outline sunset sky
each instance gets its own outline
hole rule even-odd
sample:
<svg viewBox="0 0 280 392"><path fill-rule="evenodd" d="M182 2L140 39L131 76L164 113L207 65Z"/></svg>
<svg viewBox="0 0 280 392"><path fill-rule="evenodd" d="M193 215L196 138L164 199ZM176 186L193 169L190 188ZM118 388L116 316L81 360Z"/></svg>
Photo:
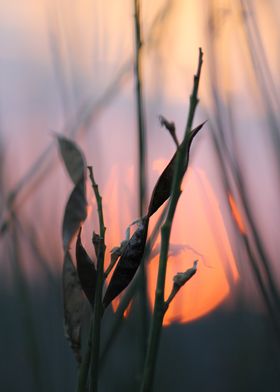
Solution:
<svg viewBox="0 0 280 392"><path fill-rule="evenodd" d="M133 66L134 44L132 2L127 0L112 1L108 0L69 2L70 1L29 0L25 2L2 0L0 16L0 133L4 154L4 197L14 188L45 150L51 145L46 161L53 164L41 180L44 167L39 169L19 194L15 205L22 222L32 222L38 231L38 240L46 253L46 237L62 255L60 232L64 205L71 186L59 160L52 132L63 133L75 138L84 151L89 164L93 165L104 199L108 250L123 240L126 227L137 218L137 148ZM150 193L159 174L174 152L174 146L168 134L159 126L158 115L162 114L176 123L178 135L182 137L187 114L188 102L197 61L198 46L204 49L204 65L199 93L200 104L194 124L209 120L193 146L190 167L172 233L171 251L179 246L177 255L171 256L167 279L169 291L174 273L188 268L197 257L200 261L198 275L170 310L166 322L192 320L210 311L224 300L239 279L239 264L232 230L226 210L227 201L222 197L220 180L209 130L215 123L214 100L215 92L225 114L230 103L232 110L234 136L227 138L230 157L233 143L237 146L238 160L246 177L249 196L272 260L279 255L279 242L275 244L277 234L274 229L279 217L277 190L277 167L274 160L273 145L263 130L268 110L256 82L256 70L249 51L239 1L222 0L210 1L157 0L152 2L144 1L142 14L144 37L143 60L143 83L147 132L148 189ZM276 1L254 1L246 17L251 24L251 12L258 26L270 77L277 92L271 91L271 110L277 107L279 80L279 33L278 24L280 8ZM149 288L154 289L158 254L148 263ZM99 105L99 99L115 80L119 80L111 96ZM26 266L31 274L41 273L27 262ZM91 225L87 224L87 242L89 246ZM61 270L56 260L50 267L54 270ZM96 218L93 212L90 216L96 226ZM34 222L34 210L39 211Z"/></svg>

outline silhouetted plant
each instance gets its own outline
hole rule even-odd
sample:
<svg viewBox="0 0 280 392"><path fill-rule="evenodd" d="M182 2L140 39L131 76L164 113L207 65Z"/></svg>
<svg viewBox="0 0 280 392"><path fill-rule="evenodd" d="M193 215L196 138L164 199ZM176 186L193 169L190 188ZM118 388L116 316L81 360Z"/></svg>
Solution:
<svg viewBox="0 0 280 392"><path fill-rule="evenodd" d="M63 273L64 313L65 331L80 367L78 391L85 391L88 384L91 391L98 391L98 377L101 322L105 310L108 306L132 281L142 261L146 247L148 229L150 217L170 198L166 219L161 228L162 239L154 313L151 328L143 380L142 391L151 391L153 382L153 377L162 322L169 305L183 285L197 272L197 261L195 261L193 267L181 273L175 274L173 288L168 298L164 302L164 289L170 234L176 208L181 192L180 187L188 166L190 147L194 138L205 123L192 130L192 124L198 100L197 94L202 64L202 53L200 49L198 71L194 78L194 86L190 101L189 116L183 141L179 144L176 134L175 125L161 117L161 123L168 129L176 144L177 150L159 178L154 188L146 215L140 218L137 222L138 227L130 238L126 238L119 247L115 247L111 252L111 261L108 268L104 271L105 247L105 226L103 216L102 199L95 181L92 167L88 167L89 176L97 204L99 223L99 234L93 233L93 244L96 256L95 263L88 255L82 244L82 226L86 218L86 161L83 154L77 144L72 141L61 136L57 137L63 162L74 186L65 208L62 232L63 243L65 255ZM85 296L93 309L86 353L82 359L80 348L81 344L81 328ZM73 264L70 253L70 244L76 236L76 268ZM115 266L115 268L104 295L103 288L109 273Z"/></svg>

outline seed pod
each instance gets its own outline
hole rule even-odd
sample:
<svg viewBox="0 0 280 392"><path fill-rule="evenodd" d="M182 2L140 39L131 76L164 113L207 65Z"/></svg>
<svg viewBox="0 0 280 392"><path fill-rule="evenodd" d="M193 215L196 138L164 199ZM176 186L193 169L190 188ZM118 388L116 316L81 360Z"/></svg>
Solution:
<svg viewBox="0 0 280 392"><path fill-rule="evenodd" d="M129 284L133 278L139 266L142 259L144 253L147 236L149 218L147 216L141 219L139 226L128 242L123 252L115 269L103 299L103 304L105 308L110 304L112 300L118 296Z"/></svg>
<svg viewBox="0 0 280 392"><path fill-rule="evenodd" d="M82 244L81 239L81 228L77 236L76 247L76 253L77 269L80 282L83 290L87 298L93 307L94 305L94 296L95 292L97 275L95 266L93 262L87 253Z"/></svg>
<svg viewBox="0 0 280 392"><path fill-rule="evenodd" d="M162 205L170 196L172 188L173 177L174 175L177 155L181 146L181 144L160 176L154 188L151 198L148 210L148 217L152 216ZM189 158L189 152L191 144L195 136L203 126L205 122L197 127L188 134L188 140L187 153L185 159L185 165L184 169L186 172L188 166Z"/></svg>

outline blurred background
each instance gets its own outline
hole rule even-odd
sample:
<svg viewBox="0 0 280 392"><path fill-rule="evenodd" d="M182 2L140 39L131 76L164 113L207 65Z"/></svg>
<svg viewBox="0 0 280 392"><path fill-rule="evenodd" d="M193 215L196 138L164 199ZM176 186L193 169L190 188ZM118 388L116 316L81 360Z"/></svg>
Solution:
<svg viewBox="0 0 280 392"><path fill-rule="evenodd" d="M145 153L147 200L160 173L175 151L175 146L167 132L159 124L159 114L175 122L179 139L183 136L194 74L197 66L198 48L203 47L204 59L195 126L207 119L206 124L193 143L190 164L173 226L166 286L167 296L171 288L173 275L190 267L195 259L199 259L198 273L176 297L166 315L155 382L155 391L279 391L280 376L279 218L280 162L279 71L280 63L279 30L280 8L277 0L155 0L151 2L143 0L141 4L141 21L143 44L141 55L146 149ZM72 186L60 159L54 133L60 133L75 140L84 151L88 164L92 165L103 196L108 252L124 238L127 226L139 217L137 120L134 71L135 57L134 11L132 0L83 0L70 2L65 0L0 0L0 200L1 226L0 301L1 391L75 391L77 368L74 357L64 336L61 279L63 255L61 228L65 204ZM116 321L113 309L108 310L103 323L103 348L100 391L136 391L141 375L145 330L142 325L140 299L136 297L130 310L111 338ZM160 242L158 238L145 265L147 277L148 319L152 308ZM88 217L83 237L89 253L93 254L90 243L91 231L98 228L94 199L88 186ZM158 219L159 214L153 218L152 227Z"/></svg>

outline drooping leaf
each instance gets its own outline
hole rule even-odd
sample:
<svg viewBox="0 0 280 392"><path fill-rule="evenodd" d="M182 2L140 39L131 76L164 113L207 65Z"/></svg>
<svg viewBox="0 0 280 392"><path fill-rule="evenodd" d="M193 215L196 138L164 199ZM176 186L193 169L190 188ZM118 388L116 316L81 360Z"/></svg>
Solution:
<svg viewBox="0 0 280 392"><path fill-rule="evenodd" d="M59 145L60 153L68 173L74 184L76 184L83 177L85 177L86 166L86 162L84 156L82 152L76 143L65 137L61 135L57 135Z"/></svg>
<svg viewBox="0 0 280 392"><path fill-rule="evenodd" d="M63 274L62 278L63 282L63 293L64 315L64 325L65 335L68 340L78 362L79 364L81 361L81 354L80 350L81 346L81 340L80 336L81 332L81 326L82 314L84 303L84 298L82 294L77 272L75 268L70 255L68 251L67 253L66 251L63 266Z"/></svg>
<svg viewBox="0 0 280 392"><path fill-rule="evenodd" d="M148 216L151 217L162 205L170 196L172 188L172 183L175 170L177 154L181 146L181 144L160 176L154 188L151 198L148 210ZM189 159L189 152L191 144L195 136L203 126L206 123L204 122L197 127L189 133L188 141L187 152L185 159L185 165L184 170L186 171L188 165Z"/></svg>
<svg viewBox="0 0 280 392"><path fill-rule="evenodd" d="M112 300L118 296L129 284L133 278L139 266L142 259L144 253L147 236L149 217L144 217L140 222L138 227L126 245L115 269L103 299L103 304L105 308L110 304Z"/></svg>
<svg viewBox="0 0 280 392"><path fill-rule="evenodd" d="M85 190L85 184L83 176L75 186L68 200L65 210L64 214L62 231L63 241L64 250L66 251L69 247L70 243L81 224L86 218L87 214L87 204Z"/></svg>
<svg viewBox="0 0 280 392"><path fill-rule="evenodd" d="M76 253L77 269L80 282L82 288L87 298L93 307L94 305L94 297L96 285L97 274L95 266L93 262L87 253L81 242L81 228L77 236L76 247Z"/></svg>

